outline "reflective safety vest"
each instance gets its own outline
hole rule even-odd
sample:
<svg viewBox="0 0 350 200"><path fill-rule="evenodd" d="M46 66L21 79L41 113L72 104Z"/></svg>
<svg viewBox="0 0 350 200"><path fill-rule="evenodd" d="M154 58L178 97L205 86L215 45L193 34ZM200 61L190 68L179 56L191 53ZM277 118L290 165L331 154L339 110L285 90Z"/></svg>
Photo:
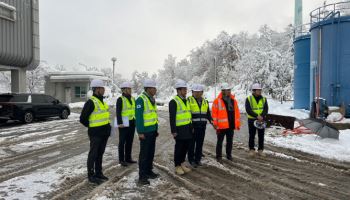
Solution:
<svg viewBox="0 0 350 200"><path fill-rule="evenodd" d="M110 123L110 114L108 110L109 107L108 106L106 103L102 102L97 98L94 96L93 96L89 98L93 101L94 105L94 110L89 117L89 127L98 127L106 125Z"/></svg>
<svg viewBox="0 0 350 200"><path fill-rule="evenodd" d="M217 128L218 129L225 129L229 128L229 123L228 116L226 108L222 95L222 93L220 93L218 97L214 100L212 107L212 113L213 123ZM238 130L240 129L240 112L238 106L238 104L233 95L231 95L231 99L234 103L234 109L235 129Z"/></svg>
<svg viewBox="0 0 350 200"><path fill-rule="evenodd" d="M157 108L156 103L154 106L149 99L145 94L141 94L140 97L141 98L143 99L144 105L143 117L144 121L144 127L156 125L158 122Z"/></svg>
<svg viewBox="0 0 350 200"><path fill-rule="evenodd" d="M205 99L202 100L201 108L200 109L196 99L192 96L191 96L187 98L189 102L192 115L192 121L194 122L203 121L207 121L207 113L209 105L208 106L208 101Z"/></svg>
<svg viewBox="0 0 350 200"><path fill-rule="evenodd" d="M176 118L176 126L182 126L190 124L192 119L191 115L191 111L189 102L187 101L186 105L179 96L176 96L172 99L174 99L177 105Z"/></svg>
<svg viewBox="0 0 350 200"><path fill-rule="evenodd" d="M129 120L131 120L135 119L135 104L136 106L135 100L132 96L131 99L131 105L130 102L127 98L127 97L122 96L121 99L122 97L122 111L121 113L122 117L128 117Z"/></svg>
<svg viewBox="0 0 350 200"><path fill-rule="evenodd" d="M252 94L251 96L247 97L250 104L250 106L253 112L257 114L259 117L262 114L266 100L265 96L264 98L263 96L262 99L258 102L260 103L257 103L255 97L254 98ZM248 118L251 119L255 119L255 117L248 115Z"/></svg>

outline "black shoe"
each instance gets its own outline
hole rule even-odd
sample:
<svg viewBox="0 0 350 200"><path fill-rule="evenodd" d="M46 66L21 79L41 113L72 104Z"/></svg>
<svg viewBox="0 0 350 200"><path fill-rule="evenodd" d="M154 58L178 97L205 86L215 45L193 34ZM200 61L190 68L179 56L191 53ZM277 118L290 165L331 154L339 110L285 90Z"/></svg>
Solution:
<svg viewBox="0 0 350 200"><path fill-rule="evenodd" d="M147 176L149 179L155 179L159 177L160 175L156 173L155 174L152 170Z"/></svg>
<svg viewBox="0 0 350 200"><path fill-rule="evenodd" d="M127 160L126 163L133 164L137 163L137 161L135 161L131 159L132 160Z"/></svg>
<svg viewBox="0 0 350 200"><path fill-rule="evenodd" d="M198 164L196 165L199 166L203 166L202 162L200 161L194 163Z"/></svg>
<svg viewBox="0 0 350 200"><path fill-rule="evenodd" d="M125 166L124 167L128 166L128 163L124 161L122 161L120 162L121 166Z"/></svg>
<svg viewBox="0 0 350 200"><path fill-rule="evenodd" d="M227 160L232 161L233 161L233 158L231 157L227 157Z"/></svg>
<svg viewBox="0 0 350 200"><path fill-rule="evenodd" d="M223 162L221 156L220 158L216 158L217 162L221 163L222 165Z"/></svg>
<svg viewBox="0 0 350 200"><path fill-rule="evenodd" d="M105 176L101 173L102 174L99 174L95 175L95 177L102 180L107 180L105 181L109 180L109 178Z"/></svg>
<svg viewBox="0 0 350 200"><path fill-rule="evenodd" d="M195 168L199 167L198 166L195 162L190 162L190 165Z"/></svg>
<svg viewBox="0 0 350 200"><path fill-rule="evenodd" d="M102 180L97 178L98 177L93 176L89 176L88 179L90 183L99 184L103 183L102 182Z"/></svg>
<svg viewBox="0 0 350 200"><path fill-rule="evenodd" d="M150 181L148 179L144 178L140 179L139 179L138 183L141 185L150 185Z"/></svg>

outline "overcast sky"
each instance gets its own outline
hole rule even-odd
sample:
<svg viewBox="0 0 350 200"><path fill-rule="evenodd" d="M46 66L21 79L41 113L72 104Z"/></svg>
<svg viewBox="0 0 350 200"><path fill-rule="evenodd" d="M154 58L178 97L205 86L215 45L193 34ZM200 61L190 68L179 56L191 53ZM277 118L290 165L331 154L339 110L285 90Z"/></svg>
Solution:
<svg viewBox="0 0 350 200"><path fill-rule="evenodd" d="M275 30L281 31L289 24L293 23L294 17L294 0L40 0L40 7L41 59L53 65L62 64L68 68L82 63L90 66L103 67L112 67L111 57L117 57L116 71L127 77L135 70L155 72L162 67L164 59L170 54L182 59L193 49L209 39L213 39L218 33L224 30L230 34L245 31L252 33L256 32L262 24L267 24ZM323 0L304 0L303 10L305 22L309 21L309 12L323 4Z"/></svg>

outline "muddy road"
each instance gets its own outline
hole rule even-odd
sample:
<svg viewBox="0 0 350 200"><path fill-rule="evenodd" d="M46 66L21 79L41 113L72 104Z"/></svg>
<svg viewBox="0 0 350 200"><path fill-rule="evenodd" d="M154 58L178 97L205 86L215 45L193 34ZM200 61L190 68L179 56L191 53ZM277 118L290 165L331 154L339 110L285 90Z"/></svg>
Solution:
<svg viewBox="0 0 350 200"><path fill-rule="evenodd" d="M190 173L183 176L174 175L174 165L173 161L174 141L170 135L167 112L160 110L160 135L157 140L156 154L154 165L155 171L162 176L152 181L150 186L142 186L137 185L138 173L138 168L136 164L124 167L117 164L117 137L111 137L107 147L104 159L104 173L110 180L98 186L87 182L86 173L86 160L89 143L86 131L78 122L79 114L72 114L68 120L48 120L25 125L15 123L0 127L0 199L104 199L108 198L117 199L350 199L350 164L321 158L313 155L277 147L267 144L266 148L267 158L252 158L248 157L247 142L247 127L243 127L234 137L233 161L223 160L222 164L216 162L215 157L216 134L212 127L208 125L204 147L203 166L195 169ZM133 158L138 160L139 144L137 138L134 139Z"/></svg>

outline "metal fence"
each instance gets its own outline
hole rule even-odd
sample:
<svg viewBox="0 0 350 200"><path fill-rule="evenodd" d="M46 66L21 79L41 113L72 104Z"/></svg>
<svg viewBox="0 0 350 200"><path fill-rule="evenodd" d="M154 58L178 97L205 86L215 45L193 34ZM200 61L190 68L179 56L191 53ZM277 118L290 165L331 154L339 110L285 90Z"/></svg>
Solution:
<svg viewBox="0 0 350 200"><path fill-rule="evenodd" d="M305 36L310 34L310 24L303 24L303 25L295 27L294 30L294 38L299 38L297 37Z"/></svg>
<svg viewBox="0 0 350 200"><path fill-rule="evenodd" d="M346 2L342 2L325 5L314 10L310 13L310 23L312 24L317 23L321 21L325 20L332 17L336 15L339 17L346 16L350 16L350 1L344 1Z"/></svg>

